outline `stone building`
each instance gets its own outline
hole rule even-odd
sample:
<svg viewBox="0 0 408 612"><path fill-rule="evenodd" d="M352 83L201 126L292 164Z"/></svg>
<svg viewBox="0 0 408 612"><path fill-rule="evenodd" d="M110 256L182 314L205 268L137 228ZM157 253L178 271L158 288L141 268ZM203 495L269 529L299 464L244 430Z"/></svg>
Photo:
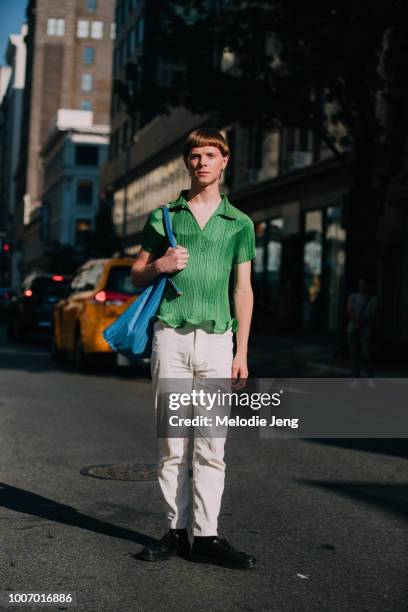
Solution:
<svg viewBox="0 0 408 612"><path fill-rule="evenodd" d="M18 204L15 249L22 252L24 273L32 267L29 257L25 252L25 231L34 212L42 203L44 174L40 153L50 135L59 109L92 111L95 124L105 125L109 124L112 59L112 42L115 34L114 17L114 3L109 0L30 0L27 7L27 60L19 166L17 178L17 192Z"/></svg>
<svg viewBox="0 0 408 612"><path fill-rule="evenodd" d="M42 214L40 220L41 226L40 239L45 244L58 244L71 246L74 254L79 259L86 250L89 237L95 226L95 221L99 205L100 181L100 167L106 162L109 142L109 125L96 125L94 121L92 111L76 111L60 109L57 116L55 126L41 152L44 170L44 187L42 197L42 205L39 210ZM35 253L29 253L29 259L34 261ZM31 245L29 241L26 247L28 252Z"/></svg>

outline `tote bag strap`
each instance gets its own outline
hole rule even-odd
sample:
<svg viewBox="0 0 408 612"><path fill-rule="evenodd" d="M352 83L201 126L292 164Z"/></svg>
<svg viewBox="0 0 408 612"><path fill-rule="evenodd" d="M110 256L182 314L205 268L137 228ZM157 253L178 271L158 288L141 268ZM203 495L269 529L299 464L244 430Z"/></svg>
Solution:
<svg viewBox="0 0 408 612"><path fill-rule="evenodd" d="M172 248L176 248L177 244L173 233L172 228L168 207L166 205L162 205L161 207L163 211L164 220L166 232L170 245Z"/></svg>
<svg viewBox="0 0 408 612"><path fill-rule="evenodd" d="M171 221L168 207L165 204L160 207L162 208L165 226L167 237L172 248L177 248L177 243L174 235L172 229ZM176 285L171 277L167 277L167 279L173 287L177 294L178 295L182 295L183 292Z"/></svg>

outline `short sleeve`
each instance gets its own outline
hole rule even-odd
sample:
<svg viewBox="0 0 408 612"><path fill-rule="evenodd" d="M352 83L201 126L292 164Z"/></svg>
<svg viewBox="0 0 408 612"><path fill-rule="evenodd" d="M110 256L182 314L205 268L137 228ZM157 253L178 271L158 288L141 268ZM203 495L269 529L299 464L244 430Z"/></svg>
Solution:
<svg viewBox="0 0 408 612"><path fill-rule="evenodd" d="M141 248L148 252L151 252L158 255L161 254L167 243L166 240L163 224L163 216L162 209L160 208L152 211L149 216L142 231L140 242Z"/></svg>
<svg viewBox="0 0 408 612"><path fill-rule="evenodd" d="M235 254L233 263L238 264L255 259L256 255L255 246L255 236L254 225L251 219L248 218L247 221L237 234Z"/></svg>

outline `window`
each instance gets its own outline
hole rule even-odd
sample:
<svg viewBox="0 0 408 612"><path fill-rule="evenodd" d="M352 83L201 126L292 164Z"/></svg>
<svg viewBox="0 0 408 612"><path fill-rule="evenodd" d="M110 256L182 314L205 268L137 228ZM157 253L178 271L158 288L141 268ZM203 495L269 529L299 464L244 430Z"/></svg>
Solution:
<svg viewBox="0 0 408 612"><path fill-rule="evenodd" d="M304 233L303 272L304 277L303 284L304 293L303 308L303 320L307 327L312 330L318 330L322 322L322 271L323 235L324 224L323 219L323 210L306 211L304 223Z"/></svg>
<svg viewBox="0 0 408 612"><path fill-rule="evenodd" d="M123 66L125 62L125 43L126 42L122 41L119 47L119 66Z"/></svg>
<svg viewBox="0 0 408 612"><path fill-rule="evenodd" d="M81 90L84 91L88 91L86 92L92 91L92 84L93 78L91 74L85 73L87 74L82 74L81 83Z"/></svg>
<svg viewBox="0 0 408 612"><path fill-rule="evenodd" d="M262 280L265 267L265 241L267 225L265 221L264 221L255 224L256 255L254 263L254 278L255 282Z"/></svg>
<svg viewBox="0 0 408 612"><path fill-rule="evenodd" d="M138 27L136 27L136 28L132 30L132 45L134 49L136 49L139 43L138 38Z"/></svg>
<svg viewBox="0 0 408 612"><path fill-rule="evenodd" d="M89 21L83 20L79 20L77 23L77 37L81 38L85 38L89 36Z"/></svg>
<svg viewBox="0 0 408 612"><path fill-rule="evenodd" d="M254 124L248 128L248 169L255 171L259 170L262 166L263 150L263 135L258 125Z"/></svg>
<svg viewBox="0 0 408 612"><path fill-rule="evenodd" d="M86 180L80 180L77 184L77 205L92 205L93 193L93 185L92 181Z"/></svg>
<svg viewBox="0 0 408 612"><path fill-rule="evenodd" d="M255 223L256 258L254 264L254 290L261 320L267 316L273 326L273 321L278 319L279 314L281 307L281 293L280 291L281 281L283 229L283 218L278 218L262 221Z"/></svg>
<svg viewBox="0 0 408 612"><path fill-rule="evenodd" d="M114 22L112 23L111 24L110 33L110 37L112 40L116 38L116 23Z"/></svg>
<svg viewBox="0 0 408 612"><path fill-rule="evenodd" d="M138 44L142 44L144 39L144 20L143 18L138 21Z"/></svg>
<svg viewBox="0 0 408 612"><path fill-rule="evenodd" d="M80 110L87 111L92 111L92 102L89 100L82 100L80 103Z"/></svg>
<svg viewBox="0 0 408 612"><path fill-rule="evenodd" d="M281 217L270 220L268 231L267 246L267 256L266 267L268 275L268 283L274 287L278 291L281 266L282 250L282 242L283 218Z"/></svg>
<svg viewBox="0 0 408 612"><path fill-rule="evenodd" d="M63 36L65 32L65 21L66 20L62 19L51 18L47 20L47 35L54 36Z"/></svg>
<svg viewBox="0 0 408 612"><path fill-rule="evenodd" d="M115 133L112 133L110 139L110 144L109 151L110 159L112 159L115 155Z"/></svg>
<svg viewBox="0 0 408 612"><path fill-rule="evenodd" d="M93 145L76 145L75 150L75 164L80 165L91 165L98 166L98 147Z"/></svg>
<svg viewBox="0 0 408 612"><path fill-rule="evenodd" d="M287 172L310 165L313 161L313 155L312 151L313 147L312 136L312 132L305 129L297 129L291 128L283 131L282 170Z"/></svg>
<svg viewBox="0 0 408 612"><path fill-rule="evenodd" d="M128 33L128 55L133 55L137 45L137 32L135 29L131 29Z"/></svg>
<svg viewBox="0 0 408 612"><path fill-rule="evenodd" d="M82 248L86 248L91 228L91 224L90 220L86 219L77 219L76 222L75 246ZM85 278L82 279L83 282L86 278L86 281L83 286L84 288L81 290L93 289L95 286L97 278L97 275L93 269L90 269L87 274Z"/></svg>
<svg viewBox="0 0 408 612"><path fill-rule="evenodd" d="M136 114L132 114L131 121L131 138L133 139L134 136L137 130L138 122L138 113Z"/></svg>
<svg viewBox="0 0 408 612"><path fill-rule="evenodd" d="M83 63L86 65L90 65L94 63L95 57L95 48L93 47L85 47L83 50Z"/></svg>
<svg viewBox="0 0 408 612"><path fill-rule="evenodd" d="M127 57L128 57L133 54L134 49L133 46L133 39L132 30L130 30L127 35L126 44L126 53Z"/></svg>
<svg viewBox="0 0 408 612"><path fill-rule="evenodd" d="M158 72L158 81L160 86L165 87L170 87L172 83L172 72L170 68L163 62L161 60L159 65Z"/></svg>
<svg viewBox="0 0 408 612"><path fill-rule="evenodd" d="M71 291L76 292L87 290L91 290L95 288L101 276L104 271L104 266L101 264L95 264L91 266L89 264L85 267L80 269L76 276L72 279L71 284ZM82 220L78 219L77 224L84 222L89 224L89 220ZM84 231L83 229L78 231Z"/></svg>
<svg viewBox="0 0 408 612"><path fill-rule="evenodd" d="M121 24L121 20L122 8L120 4L118 4L116 9L116 13L115 18L116 25L120 25Z"/></svg>
<svg viewBox="0 0 408 612"><path fill-rule="evenodd" d="M137 6L139 2L139 0L130 0L130 10L134 10Z"/></svg>
<svg viewBox="0 0 408 612"><path fill-rule="evenodd" d="M302 151L310 151L312 147L311 138L311 131L306 129L299 129L298 142L299 150Z"/></svg>
<svg viewBox="0 0 408 612"><path fill-rule="evenodd" d="M172 60L166 59L160 59L158 63L158 82L160 86L167 87L172 87L177 84L177 80L182 72L183 68L180 64Z"/></svg>
<svg viewBox="0 0 408 612"><path fill-rule="evenodd" d="M95 12L97 9L97 0L86 0L85 5L86 3L86 10L89 12Z"/></svg>
<svg viewBox="0 0 408 612"><path fill-rule="evenodd" d="M127 120L123 125L123 130L122 135L123 133L122 140L122 146L125 147L128 143L129 122Z"/></svg>
<svg viewBox="0 0 408 612"><path fill-rule="evenodd" d="M103 22L99 21L93 21L91 24L91 38L96 39L102 39L103 35Z"/></svg>
<svg viewBox="0 0 408 612"><path fill-rule="evenodd" d="M119 129L117 129L114 134L113 147L114 156L115 155L117 155L119 147Z"/></svg>
<svg viewBox="0 0 408 612"><path fill-rule="evenodd" d="M326 316L326 326L329 331L338 333L341 328L343 309L344 286L345 254L345 231L342 227L341 222L341 206L331 206L326 209L325 230L325 246L323 252L323 276L325 279L325 293L327 309Z"/></svg>
<svg viewBox="0 0 408 612"><path fill-rule="evenodd" d="M65 20L63 19L57 19L56 30L56 34L59 36L63 36L65 32Z"/></svg>
<svg viewBox="0 0 408 612"><path fill-rule="evenodd" d="M125 266L115 266L110 269L106 287L106 291L110 291L132 295L137 294L140 290L135 287L132 282L131 273L131 267Z"/></svg>

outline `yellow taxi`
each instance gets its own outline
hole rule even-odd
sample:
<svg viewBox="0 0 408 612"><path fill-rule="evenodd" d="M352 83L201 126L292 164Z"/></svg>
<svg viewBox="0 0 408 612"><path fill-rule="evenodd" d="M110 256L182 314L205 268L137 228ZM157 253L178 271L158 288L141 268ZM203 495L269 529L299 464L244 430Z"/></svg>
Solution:
<svg viewBox="0 0 408 612"><path fill-rule="evenodd" d="M88 366L96 355L113 353L102 335L103 330L114 321L136 298L142 290L134 287L130 274L134 259L127 257L122 258L100 259L91 260L82 265L73 278L67 292L67 296L56 305L53 312L53 328L51 354L55 360L66 355L72 356L77 369L82 370Z"/></svg>

